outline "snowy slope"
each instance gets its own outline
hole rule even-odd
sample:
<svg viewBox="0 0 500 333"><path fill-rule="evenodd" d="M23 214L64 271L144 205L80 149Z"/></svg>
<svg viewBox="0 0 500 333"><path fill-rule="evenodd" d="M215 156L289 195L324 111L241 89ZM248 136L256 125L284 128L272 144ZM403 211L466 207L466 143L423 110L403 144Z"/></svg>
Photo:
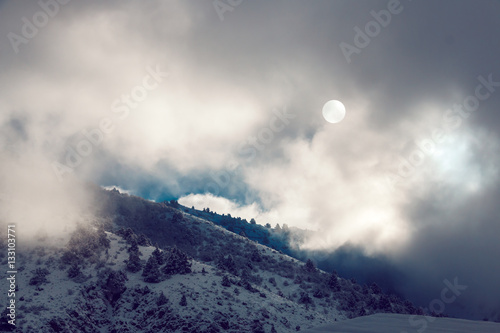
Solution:
<svg viewBox="0 0 500 333"><path fill-rule="evenodd" d="M48 237L30 242L30 246L19 250L17 260L19 271L17 278L18 331L27 333L36 332L197 332L295 332L351 318L382 312L410 314L419 312L413 305L392 295L385 295L373 286L359 285L352 281L319 270L298 260L246 238L204 219L165 205L111 191L103 191L97 196L103 207L91 224L89 221L83 229L74 231L68 239L52 240ZM157 281L145 280L145 265L156 249L148 244L156 244L168 253L175 247L190 258L191 270L172 274L155 273ZM40 271L44 271L44 280L39 283L31 283L34 278L39 278ZM139 270L131 270L127 264L138 262ZM0 304L6 304L6 293L0 293ZM76 275L72 274L76 268L81 271ZM135 261L129 255L136 252ZM7 265L6 257L1 264Z"/></svg>
<svg viewBox="0 0 500 333"><path fill-rule="evenodd" d="M107 232L107 238L111 241L107 253L102 253L98 263L84 266L81 272L89 278L81 283L75 282L68 277L65 270L60 269L58 260L61 256L62 249L40 244L34 248L24 250L19 259L22 267L17 277L19 288L17 293L18 309L17 328L19 332L52 332L50 322L55 323L54 327L68 328L74 332L110 332L113 328L120 332L210 332L211 326L225 325L227 332L249 332L255 321L259 321L266 332L270 332L273 324L277 332L295 331L297 326L311 327L346 318L335 309L326 310L320 305L314 308L307 308L277 294L276 288L271 285L254 286L257 291L251 292L235 284L229 287L221 286L222 275L228 275L234 282L238 278L222 272L213 266L192 260L192 273L185 275L175 275L159 283L145 283L140 272L127 274L126 289L114 306L108 303L99 289L99 272L106 268L110 268L115 271L125 271L125 263L128 257L126 241L120 236ZM48 282L37 287L28 283L36 268L46 268L50 273L47 277ZM267 272L263 274L263 278L275 277L278 286L287 294L295 292L298 287L291 282L288 287L279 285L286 279ZM154 247L139 246L142 261L146 261L153 251ZM169 301L163 306L157 306L156 301L162 291ZM279 255L273 250L259 246L263 255ZM188 306L180 306L182 295L186 296ZM5 303L5 295L1 294L0 302ZM159 316L164 316L165 320L161 321ZM191 327L192 323L200 325Z"/></svg>
<svg viewBox="0 0 500 333"><path fill-rule="evenodd" d="M473 321L457 319L443 318L432 318L419 316L411 317L406 315L392 314L376 314L369 316L357 318L302 331L306 333L320 333L331 332L354 333L415 333L419 332L432 333L500 333L500 324L496 323Z"/></svg>

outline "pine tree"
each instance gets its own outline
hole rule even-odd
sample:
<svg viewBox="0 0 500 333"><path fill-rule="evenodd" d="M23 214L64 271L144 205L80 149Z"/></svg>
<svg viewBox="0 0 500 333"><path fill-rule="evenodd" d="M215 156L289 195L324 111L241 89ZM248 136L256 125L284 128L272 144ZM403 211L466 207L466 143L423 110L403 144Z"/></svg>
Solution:
<svg viewBox="0 0 500 333"><path fill-rule="evenodd" d="M371 289L374 294L380 294L382 291L380 287L374 282L374 284L373 282L370 288L371 288Z"/></svg>
<svg viewBox="0 0 500 333"><path fill-rule="evenodd" d="M370 294L370 290L367 284L363 284L362 288L362 292L365 296L366 295Z"/></svg>
<svg viewBox="0 0 500 333"><path fill-rule="evenodd" d="M167 250L164 255L165 265L162 269L162 272L167 275L182 274L186 274L191 273L191 263L187 255L176 247L174 247Z"/></svg>
<svg viewBox="0 0 500 333"><path fill-rule="evenodd" d="M136 240L136 236L137 237L131 228L124 229L122 228L116 233L119 235L123 237L127 242L127 243L131 243L134 240Z"/></svg>
<svg viewBox="0 0 500 333"><path fill-rule="evenodd" d="M226 259L225 262L225 266L227 270L235 275L237 274L236 262L235 262L233 257L230 253Z"/></svg>
<svg viewBox="0 0 500 333"><path fill-rule="evenodd" d="M142 234L140 234L137 239L137 244L141 246L151 246L151 243L149 239L146 235Z"/></svg>
<svg viewBox="0 0 500 333"><path fill-rule="evenodd" d="M181 306L187 306L187 300L185 295L183 295L179 304Z"/></svg>
<svg viewBox="0 0 500 333"><path fill-rule="evenodd" d="M314 264L311 259L308 259L305 265L305 270L308 272L312 273L316 272L316 268Z"/></svg>
<svg viewBox="0 0 500 333"><path fill-rule="evenodd" d="M357 316L361 317L362 316L366 316L366 310L362 307L361 307L358 312L357 315Z"/></svg>
<svg viewBox="0 0 500 333"><path fill-rule="evenodd" d="M108 275L105 279L105 283L102 285L103 291L106 297L111 304L114 304L121 296L127 288L125 283L128 279L126 274L122 271L110 271Z"/></svg>
<svg viewBox="0 0 500 333"><path fill-rule="evenodd" d="M252 332L255 333L265 333L265 331L262 323L257 319L255 319L252 325Z"/></svg>
<svg viewBox="0 0 500 333"><path fill-rule="evenodd" d="M37 268L31 272L35 275L33 275L29 282L29 285L34 285L38 286L42 284L50 282L45 277L51 273L45 268Z"/></svg>
<svg viewBox="0 0 500 333"><path fill-rule="evenodd" d="M326 296L324 291L322 289L318 288L314 289L313 293L313 297L321 299L322 298Z"/></svg>
<svg viewBox="0 0 500 333"><path fill-rule="evenodd" d="M226 259L222 255L218 260L217 267L220 269L224 270L236 276L237 272L236 264L231 254L230 253Z"/></svg>
<svg viewBox="0 0 500 333"><path fill-rule="evenodd" d="M142 269L142 265L140 259L140 258L137 253L131 252L129 254L129 258L127 261L126 267L127 271L134 273L138 272Z"/></svg>
<svg viewBox="0 0 500 333"><path fill-rule="evenodd" d="M162 290L156 302L157 307L158 306L161 306L167 303L168 301L168 300L164 294Z"/></svg>
<svg viewBox="0 0 500 333"><path fill-rule="evenodd" d="M82 273L78 264L77 263L73 263L70 268L69 268L67 272L67 276L72 279L77 277L81 275Z"/></svg>
<svg viewBox="0 0 500 333"><path fill-rule="evenodd" d="M377 305L378 308L384 311L386 311L390 312L392 309L392 307L389 298L386 294L382 294Z"/></svg>
<svg viewBox="0 0 500 333"><path fill-rule="evenodd" d="M144 277L144 281L150 283L156 283L160 282L161 278L161 274L159 269L159 265L155 256L151 255L148 260L143 270L142 276Z"/></svg>
<svg viewBox="0 0 500 333"><path fill-rule="evenodd" d="M97 231L97 238L98 238L97 242L99 246L105 249L109 249L110 247L110 240L108 239L103 226L99 226L98 230Z"/></svg>
<svg viewBox="0 0 500 333"><path fill-rule="evenodd" d="M177 223L183 221L183 214L179 212L175 212L172 217L172 221Z"/></svg>
<svg viewBox="0 0 500 333"><path fill-rule="evenodd" d="M152 253L152 254L156 259L158 263L160 266L164 264L165 263L164 254L159 250L158 245L156 245L155 249Z"/></svg>
<svg viewBox="0 0 500 333"><path fill-rule="evenodd" d="M301 292L300 299L299 297L298 303L301 304L313 304L313 301L307 292Z"/></svg>
<svg viewBox="0 0 500 333"><path fill-rule="evenodd" d="M222 279L221 285L225 287L230 287L231 285L231 283L227 275L224 275Z"/></svg>
<svg viewBox="0 0 500 333"><path fill-rule="evenodd" d="M262 261L262 257L258 249L256 248L255 247L252 251L251 256L251 261L256 262L260 262Z"/></svg>
<svg viewBox="0 0 500 333"><path fill-rule="evenodd" d="M338 280L337 272L333 271L329 278L328 283L329 288L333 291L338 291L341 289Z"/></svg>
<svg viewBox="0 0 500 333"><path fill-rule="evenodd" d="M408 314L416 314L416 309L412 302L408 300L405 300L403 304L404 304L405 310Z"/></svg>

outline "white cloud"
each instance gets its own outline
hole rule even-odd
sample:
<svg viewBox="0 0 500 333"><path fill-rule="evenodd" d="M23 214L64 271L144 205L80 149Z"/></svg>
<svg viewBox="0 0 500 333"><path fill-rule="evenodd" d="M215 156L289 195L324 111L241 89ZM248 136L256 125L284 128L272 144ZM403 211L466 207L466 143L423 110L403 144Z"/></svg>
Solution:
<svg viewBox="0 0 500 333"><path fill-rule="evenodd" d="M380 150L386 139L378 133L368 131L361 123L335 127L327 126L320 129L310 142L302 139L284 143L283 148L287 164L262 165L248 172L247 180L269 205L267 216L271 219L279 216L280 222L299 227L322 231L313 239L303 246L311 249L339 247L347 242L361 246L369 251L385 251L390 246L393 250L400 246L404 245L409 236L408 222L403 219L399 211L401 201L400 192L386 191L383 168L378 167ZM362 135L353 133L357 126Z"/></svg>
<svg viewBox="0 0 500 333"><path fill-rule="evenodd" d="M121 193L123 193L131 195L133 191L124 189L122 187L115 185L111 185L109 186L102 186L103 189L110 191L115 189L119 191Z"/></svg>
<svg viewBox="0 0 500 333"><path fill-rule="evenodd" d="M66 182L56 182L50 163L38 153L24 147L20 147L21 155L15 156L8 154L9 159L4 158L0 168L0 173L8 176L3 178L1 183L0 212L0 222L16 225L16 230L20 245L28 245L34 237L45 233L51 238L65 235L73 229L78 222L83 222L90 218L93 208L90 207L91 200L82 183L70 176Z"/></svg>
<svg viewBox="0 0 500 333"><path fill-rule="evenodd" d="M231 214L232 217L240 217L249 221L254 217L260 224L266 224L258 219L261 213L260 209L256 203L250 204L252 205L241 206L234 202L226 198L214 196L211 194L190 194L179 199L178 202L183 205L189 207L193 206L197 209L201 210L205 208L209 208L212 211L222 214Z"/></svg>
<svg viewBox="0 0 500 333"><path fill-rule="evenodd" d="M31 130L40 134L37 140L60 143L59 153L64 154L69 139L82 140L81 130L98 128L100 120L105 117L111 117L114 129L99 148L123 163L153 172L158 162L164 160L183 174L203 167L218 168L226 163L230 152L265 116L266 108L245 88L228 82L199 62L182 46L193 25L192 19L182 2L158 2L143 6L132 2L114 2L110 6L98 5L84 7L79 13L72 13L71 5L64 7L45 29L28 44L23 46L23 58L15 58L10 68L0 80L0 86L5 95L2 103L7 115L14 110L22 110L33 119ZM122 120L112 110L111 103L125 95L130 95L133 88L141 84L149 66L158 68L171 74L135 108L131 108L129 116ZM91 155L84 160L86 166L78 169L90 176L102 163ZM21 70L24 61L32 68L29 72ZM3 11L0 17L9 16L8 11Z"/></svg>

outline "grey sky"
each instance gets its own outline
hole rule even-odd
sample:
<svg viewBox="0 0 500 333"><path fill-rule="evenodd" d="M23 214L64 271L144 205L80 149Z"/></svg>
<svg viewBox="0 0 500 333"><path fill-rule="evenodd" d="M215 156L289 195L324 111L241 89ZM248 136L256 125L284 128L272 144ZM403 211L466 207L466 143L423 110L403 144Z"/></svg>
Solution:
<svg viewBox="0 0 500 333"><path fill-rule="evenodd" d="M258 216L259 222L281 223L323 231L321 239L311 239L304 247L334 249L349 242L371 255L383 255L438 288L443 278L458 276L470 285L471 300L495 303L498 281L497 239L500 232L498 201L500 78L499 1L235 1L231 9L219 14L212 1L68 1L47 7L53 16L45 15L38 2L0 1L0 141L2 174L9 176L0 183L3 191L21 197L43 193L47 186L47 215L63 196L77 190L72 180L91 180L103 185L116 185L152 199L183 197L186 204L195 202ZM323 121L321 107L330 99L342 100L347 110L346 118L335 126ZM371 38L346 59L340 44L356 47L356 26ZM457 104L478 101L477 111L458 113ZM438 144L436 128L446 129L447 138ZM30 30L35 18L40 26ZM377 23L372 10L382 23Z"/></svg>

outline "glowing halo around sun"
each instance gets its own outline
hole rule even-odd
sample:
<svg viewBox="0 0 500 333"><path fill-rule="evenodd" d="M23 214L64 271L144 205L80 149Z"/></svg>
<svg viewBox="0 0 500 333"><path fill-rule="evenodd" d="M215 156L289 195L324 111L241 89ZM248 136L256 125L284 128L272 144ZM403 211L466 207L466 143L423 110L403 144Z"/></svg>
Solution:
<svg viewBox="0 0 500 333"><path fill-rule="evenodd" d="M346 112L345 106L340 101L336 100L331 100L327 102L326 102L324 106L323 105L322 113L325 120L330 123L338 123L342 121L344 119Z"/></svg>

